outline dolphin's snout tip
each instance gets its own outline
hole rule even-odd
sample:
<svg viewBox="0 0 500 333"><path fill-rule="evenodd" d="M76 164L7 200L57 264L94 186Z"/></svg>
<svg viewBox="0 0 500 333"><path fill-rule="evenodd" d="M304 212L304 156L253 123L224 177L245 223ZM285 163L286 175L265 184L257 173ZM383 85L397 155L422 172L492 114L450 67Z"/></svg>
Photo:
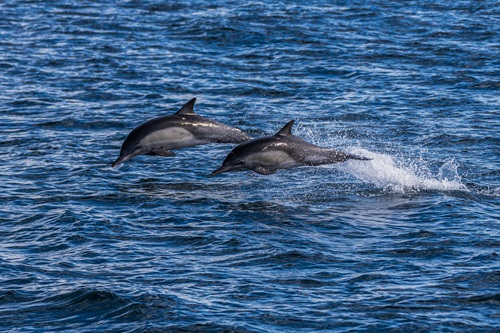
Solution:
<svg viewBox="0 0 500 333"><path fill-rule="evenodd" d="M122 155L118 157L111 165L112 168L116 168L117 167L125 161L126 157L127 156Z"/></svg>
<svg viewBox="0 0 500 333"><path fill-rule="evenodd" d="M227 166L222 166L220 167L211 173L211 176L215 176L225 172L229 170L229 167Z"/></svg>
<svg viewBox="0 0 500 333"><path fill-rule="evenodd" d="M215 176L220 174L221 173L223 172L218 170L220 169L218 169L214 171L211 173L211 176Z"/></svg>

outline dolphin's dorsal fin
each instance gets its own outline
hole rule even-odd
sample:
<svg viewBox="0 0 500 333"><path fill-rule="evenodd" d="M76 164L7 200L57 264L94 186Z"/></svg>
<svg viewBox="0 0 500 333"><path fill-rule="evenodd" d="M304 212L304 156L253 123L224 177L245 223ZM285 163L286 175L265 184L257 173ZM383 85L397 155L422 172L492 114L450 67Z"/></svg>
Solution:
<svg viewBox="0 0 500 333"><path fill-rule="evenodd" d="M294 123L294 120L291 120L275 135L288 136L292 135L291 130L292 127Z"/></svg>
<svg viewBox="0 0 500 333"><path fill-rule="evenodd" d="M193 98L182 107L176 114L180 115L195 114L194 111L194 106L196 99L197 98Z"/></svg>

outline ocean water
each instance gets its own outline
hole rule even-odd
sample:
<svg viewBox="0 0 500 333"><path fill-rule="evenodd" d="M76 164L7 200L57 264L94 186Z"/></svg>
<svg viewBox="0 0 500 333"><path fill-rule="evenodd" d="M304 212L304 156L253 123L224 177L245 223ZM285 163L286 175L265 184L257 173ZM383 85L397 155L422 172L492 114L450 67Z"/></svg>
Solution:
<svg viewBox="0 0 500 333"><path fill-rule="evenodd" d="M496 332L500 330L500 10L497 1L248 1L37 1L5 0L0 5L0 332ZM173 113L195 96L197 114L240 128L254 137L272 135L291 119L296 119L294 134L316 144L370 157L370 161L350 161L340 164L282 170L268 177L245 171L210 177L234 145L214 144L179 150L173 158L138 156L116 169L110 168L128 132L150 118Z"/></svg>

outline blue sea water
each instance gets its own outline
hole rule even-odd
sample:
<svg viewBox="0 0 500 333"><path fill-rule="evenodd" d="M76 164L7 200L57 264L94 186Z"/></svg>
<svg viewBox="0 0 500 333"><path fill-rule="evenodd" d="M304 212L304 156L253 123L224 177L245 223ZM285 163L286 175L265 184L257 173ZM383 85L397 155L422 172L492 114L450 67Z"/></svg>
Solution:
<svg viewBox="0 0 500 333"><path fill-rule="evenodd" d="M246 1L39 1L5 0L0 5L0 312L0 332L496 332L500 330L500 9L498 1ZM176 157L138 156L115 170L110 165L118 156L122 141L133 128L150 118L173 113L195 96L197 114L240 128L255 137L273 134L291 119L296 119L295 134L307 141L374 158L369 162L351 161L342 164L282 170L268 177L249 172L210 176L234 145L214 144L176 151Z"/></svg>

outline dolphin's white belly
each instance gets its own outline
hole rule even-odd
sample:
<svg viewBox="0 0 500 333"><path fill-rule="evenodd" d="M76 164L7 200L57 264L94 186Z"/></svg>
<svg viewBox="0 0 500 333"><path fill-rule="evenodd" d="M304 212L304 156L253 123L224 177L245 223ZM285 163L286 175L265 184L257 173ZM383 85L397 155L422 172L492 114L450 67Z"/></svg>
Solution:
<svg viewBox="0 0 500 333"><path fill-rule="evenodd" d="M271 151L258 152L250 155L247 160L247 165L252 166L261 166L276 169L282 169L294 167L300 164L288 154L286 152L278 150L269 150Z"/></svg>
<svg viewBox="0 0 500 333"><path fill-rule="evenodd" d="M167 150L194 146L208 142L205 140L201 140L197 138L189 131L181 127L170 127L157 131L153 132L144 137L140 142L141 146L148 147L162 147Z"/></svg>

